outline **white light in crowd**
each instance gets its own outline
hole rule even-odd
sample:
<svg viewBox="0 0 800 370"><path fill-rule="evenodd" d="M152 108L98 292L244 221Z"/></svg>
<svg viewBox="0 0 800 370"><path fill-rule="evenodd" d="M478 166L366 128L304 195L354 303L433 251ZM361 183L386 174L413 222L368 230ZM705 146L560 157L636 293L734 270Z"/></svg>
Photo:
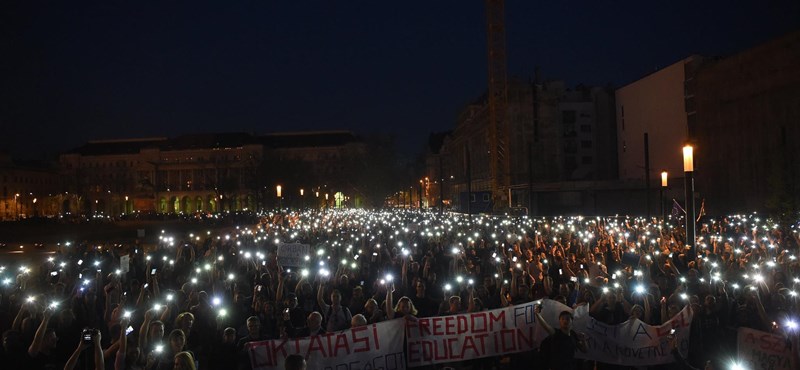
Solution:
<svg viewBox="0 0 800 370"><path fill-rule="evenodd" d="M452 250L452 254L458 254L459 252L459 248L455 247L453 247Z"/></svg>
<svg viewBox="0 0 800 370"><path fill-rule="evenodd" d="M223 308L222 307L219 311L219 316L223 317L227 315L227 310Z"/></svg>
<svg viewBox="0 0 800 370"><path fill-rule="evenodd" d="M123 315L124 318L130 318L131 316L131 312L129 311L125 311Z"/></svg>
<svg viewBox="0 0 800 370"><path fill-rule="evenodd" d="M639 294L643 294L645 292L645 288L642 286L640 285L635 287L635 292Z"/></svg>
<svg viewBox="0 0 800 370"><path fill-rule="evenodd" d="M169 301L172 301L174 296L172 295L174 294L168 294L166 298L168 302Z"/></svg>
<svg viewBox="0 0 800 370"><path fill-rule="evenodd" d="M462 283L463 281L463 277L459 276L458 277L457 275L456 280L458 283Z"/></svg>
<svg viewBox="0 0 800 370"><path fill-rule="evenodd" d="M786 321L786 327L791 330L793 331L797 329L798 327L798 323L791 319Z"/></svg>
<svg viewBox="0 0 800 370"><path fill-rule="evenodd" d="M217 306L221 304L221 299L218 297L214 297L212 300L212 304L215 306Z"/></svg>
<svg viewBox="0 0 800 370"><path fill-rule="evenodd" d="M233 273L229 273L231 274L228 274L228 280L234 280L235 276Z"/></svg>
<svg viewBox="0 0 800 370"><path fill-rule="evenodd" d="M162 345L157 345L155 349L155 352L158 353L162 353L163 351L164 346Z"/></svg>
<svg viewBox="0 0 800 370"><path fill-rule="evenodd" d="M448 283L449 284L445 284L444 289L446 291L450 291L452 288L450 284Z"/></svg>
<svg viewBox="0 0 800 370"><path fill-rule="evenodd" d="M681 293L680 295L681 299L686 300L688 300L688 295L685 293Z"/></svg>
<svg viewBox="0 0 800 370"><path fill-rule="evenodd" d="M198 278L192 278L191 281L192 284L196 284L198 280L196 279Z"/></svg>

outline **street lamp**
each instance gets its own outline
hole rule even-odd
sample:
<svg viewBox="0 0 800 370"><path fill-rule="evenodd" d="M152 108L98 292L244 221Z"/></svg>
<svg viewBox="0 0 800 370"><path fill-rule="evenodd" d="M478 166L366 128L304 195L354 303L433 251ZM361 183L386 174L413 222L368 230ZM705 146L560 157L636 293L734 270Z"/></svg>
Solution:
<svg viewBox="0 0 800 370"><path fill-rule="evenodd" d="M283 208L282 207L282 189L281 185L277 185L276 187L276 191L279 202L279 209Z"/></svg>
<svg viewBox="0 0 800 370"><path fill-rule="evenodd" d="M19 204L18 199L20 195L19 193L16 193L14 198L15 202L15 212L16 210L15 218L18 222L19 218Z"/></svg>
<svg viewBox="0 0 800 370"><path fill-rule="evenodd" d="M302 188L300 189L301 203L303 210L305 207L304 189Z"/></svg>
<svg viewBox="0 0 800 370"><path fill-rule="evenodd" d="M423 187L423 180L419 180L419 208L421 211L422 207Z"/></svg>
<svg viewBox="0 0 800 370"><path fill-rule="evenodd" d="M668 175L667 171L662 171L661 174L661 178L660 199L660 213L661 211L662 222L664 219L664 192L666 189L668 185Z"/></svg>
<svg viewBox="0 0 800 370"><path fill-rule="evenodd" d="M685 177L685 191L686 213L686 221L685 225L686 229L686 248L691 247L694 252L692 256L696 256L695 235L695 218L694 195L694 181L693 174L694 170L693 161L693 148L690 144L683 147L683 161Z"/></svg>

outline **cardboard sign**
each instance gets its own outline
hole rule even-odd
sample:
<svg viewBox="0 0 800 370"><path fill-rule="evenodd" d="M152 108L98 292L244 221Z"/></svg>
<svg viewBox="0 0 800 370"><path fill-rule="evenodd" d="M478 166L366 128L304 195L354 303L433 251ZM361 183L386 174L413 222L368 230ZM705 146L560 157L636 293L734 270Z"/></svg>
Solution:
<svg viewBox="0 0 800 370"><path fill-rule="evenodd" d="M301 266L304 262L305 255L309 255L310 245L306 244L292 243L282 243L278 245L277 252L277 261L283 266L292 266L294 267Z"/></svg>

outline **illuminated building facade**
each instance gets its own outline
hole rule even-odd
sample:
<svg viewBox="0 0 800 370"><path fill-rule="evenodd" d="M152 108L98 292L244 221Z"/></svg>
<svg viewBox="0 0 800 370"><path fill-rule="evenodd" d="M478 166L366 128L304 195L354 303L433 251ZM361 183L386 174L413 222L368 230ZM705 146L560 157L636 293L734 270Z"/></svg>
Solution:
<svg viewBox="0 0 800 370"><path fill-rule="evenodd" d="M312 197L311 189L322 189L322 192L338 192L356 198L351 189L338 181L337 174L350 171L346 167L359 161L353 159L363 154L363 144L360 138L348 131L279 133L259 136L245 133L222 133L187 135L171 138L160 138L93 141L60 156L60 166L68 190L72 195L61 211L115 215L136 212L183 213L258 210L277 205L276 185L283 184L282 205L318 205L317 199L303 201L298 190L305 187L304 197Z"/></svg>

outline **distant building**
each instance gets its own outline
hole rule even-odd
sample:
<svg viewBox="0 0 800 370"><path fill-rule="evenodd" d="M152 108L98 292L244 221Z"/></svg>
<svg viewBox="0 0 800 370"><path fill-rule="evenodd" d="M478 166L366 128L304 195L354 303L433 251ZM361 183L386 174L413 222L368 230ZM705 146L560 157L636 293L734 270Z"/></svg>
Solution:
<svg viewBox="0 0 800 370"><path fill-rule="evenodd" d="M682 155L681 149L689 140L689 127L695 120L694 96L695 86L694 78L696 69L702 62L702 58L694 55L650 74L616 90L616 110L619 175L620 180L639 180L643 183L645 175L644 133L648 134L651 183L655 186L662 170L666 170L672 179L683 178Z"/></svg>
<svg viewBox="0 0 800 370"><path fill-rule="evenodd" d="M734 55L705 63L697 72L695 100L696 124L689 123L689 133L697 145L695 153L696 185L700 197L705 198L708 209L717 212L742 212L758 210L787 211L800 205L800 145L800 31L796 31Z"/></svg>
<svg viewBox="0 0 800 370"><path fill-rule="evenodd" d="M511 133L507 150L510 160L510 204L500 208L537 206L538 198L550 196L536 190L547 184L568 181L593 181L614 179L617 174L615 144L614 96L608 88L580 86L569 90L562 81L528 82L512 78L509 82L507 111L505 115ZM425 174L430 179L444 178L442 193L445 203L463 211L466 206L459 200L467 191L467 162L470 169L472 192L484 195L491 190L491 174L489 163L488 106L484 96L474 103L468 105L461 113L452 132L441 138L441 148L429 150ZM428 189L432 207L438 203L438 189ZM438 161L440 156L442 161L441 176ZM532 190L534 199L529 196Z"/></svg>
<svg viewBox="0 0 800 370"><path fill-rule="evenodd" d="M14 161L8 154L0 154L0 188L2 192L0 196L0 220L10 220L57 214L59 207L59 195L60 187L58 171L52 163Z"/></svg>
<svg viewBox="0 0 800 370"><path fill-rule="evenodd" d="M326 193L331 206L353 205L359 198L345 178L360 162L359 157L364 155L363 141L352 133L343 131L320 132L277 133L260 136L243 133L225 133L186 135L173 138L160 138L93 141L62 155L60 159L62 173L69 181L66 185L72 196L63 206L62 212L90 212L114 215L142 211L166 213L182 213L254 210L276 206L278 202L276 185L282 185L282 204L298 206L324 205Z"/></svg>
<svg viewBox="0 0 800 370"><path fill-rule="evenodd" d="M695 199L697 207L705 200L706 211L713 214L770 210L787 211L800 205L800 192L795 184L800 183L800 152L796 143L800 140L800 30L723 59L691 56L618 89L616 93L619 169L619 178L643 189L644 171L644 133L648 133L651 176L651 199L657 196L660 172L667 169L670 180L669 197L684 203L683 167L681 147L687 143L694 145Z"/></svg>

